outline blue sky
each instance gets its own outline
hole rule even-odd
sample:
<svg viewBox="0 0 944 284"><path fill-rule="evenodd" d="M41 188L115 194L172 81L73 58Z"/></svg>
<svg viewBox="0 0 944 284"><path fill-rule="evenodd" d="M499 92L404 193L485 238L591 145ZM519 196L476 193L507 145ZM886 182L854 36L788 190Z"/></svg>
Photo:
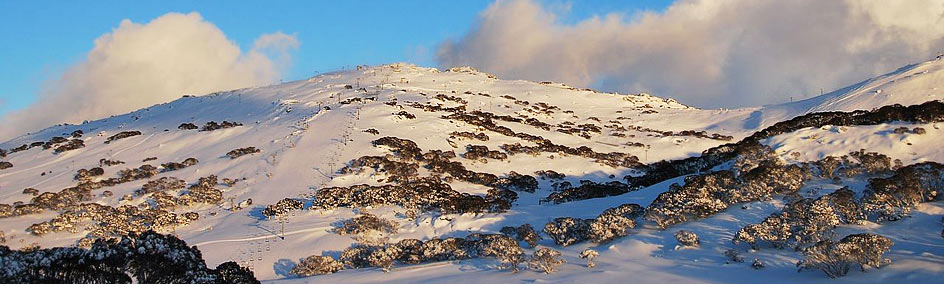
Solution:
<svg viewBox="0 0 944 284"><path fill-rule="evenodd" d="M314 74L360 64L378 64L404 61L426 66L436 66L433 58L437 45L444 40L459 38L473 26L482 10L488 7L490 1L187 1L1 1L0 6L0 63L0 116L12 110L23 108L32 103L43 84L58 77L68 66L82 60L92 48L96 38L111 31L125 18L142 24L169 12L199 12L205 20L214 24L245 51L259 35L279 31L297 36L302 45L293 54L293 66L283 76L285 80L305 78ZM542 1L543 5L562 11L561 23L573 23L591 16L616 12L630 14L643 10L662 10L672 1L656 0L638 1Z"/></svg>

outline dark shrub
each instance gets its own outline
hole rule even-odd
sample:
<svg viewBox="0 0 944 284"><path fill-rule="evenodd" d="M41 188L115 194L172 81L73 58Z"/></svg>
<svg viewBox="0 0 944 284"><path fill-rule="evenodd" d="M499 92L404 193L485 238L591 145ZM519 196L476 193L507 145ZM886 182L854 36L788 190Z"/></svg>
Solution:
<svg viewBox="0 0 944 284"><path fill-rule="evenodd" d="M73 139L68 141L68 143L59 146L54 149L54 153L60 153L77 149L84 148L85 146L84 141L80 139Z"/></svg>
<svg viewBox="0 0 944 284"><path fill-rule="evenodd" d="M178 129L183 130L194 130L199 128L199 127L192 123L181 123L178 127Z"/></svg>
<svg viewBox="0 0 944 284"><path fill-rule="evenodd" d="M226 156L230 157L231 159L235 159L244 155L258 153L262 151L254 147L243 147L245 148L240 148L232 150L226 153Z"/></svg>
<svg viewBox="0 0 944 284"><path fill-rule="evenodd" d="M130 137L137 136L143 134L139 131L123 131L111 136L106 139L105 144L108 144L114 141Z"/></svg>

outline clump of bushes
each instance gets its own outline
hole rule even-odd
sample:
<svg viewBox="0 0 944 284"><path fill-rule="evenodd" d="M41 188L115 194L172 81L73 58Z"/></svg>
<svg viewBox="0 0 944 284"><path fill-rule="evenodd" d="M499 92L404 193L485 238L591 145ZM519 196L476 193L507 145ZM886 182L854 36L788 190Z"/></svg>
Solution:
<svg viewBox="0 0 944 284"><path fill-rule="evenodd" d="M192 123L181 123L178 127L179 130L194 130L199 128L199 127Z"/></svg>
<svg viewBox="0 0 944 284"><path fill-rule="evenodd" d="M130 137L137 136L143 134L139 131L123 131L118 133L107 138L106 139L105 144L110 144L111 142Z"/></svg>
<svg viewBox="0 0 944 284"><path fill-rule="evenodd" d="M84 141L80 139L71 139L65 144L59 146L54 149L54 153L58 154L64 152L82 148L86 147L85 146Z"/></svg>
<svg viewBox="0 0 944 284"><path fill-rule="evenodd" d="M195 165L199 163L198 159L190 157L192 158L188 158L181 162L170 162L161 164L162 170L160 171L165 172L173 171L181 169Z"/></svg>
<svg viewBox="0 0 944 284"><path fill-rule="evenodd" d="M226 153L226 156L230 157L231 159L235 159L242 156L261 152L262 151L254 147L250 146L251 147L247 147L235 149L230 151Z"/></svg>
<svg viewBox="0 0 944 284"><path fill-rule="evenodd" d="M0 170L8 169L13 167L13 164L11 162L5 161L0 161Z"/></svg>
<svg viewBox="0 0 944 284"><path fill-rule="evenodd" d="M782 121L755 133L738 142L721 145L704 151L701 156L671 161L663 161L651 164L644 168L646 174L639 176L625 176L627 181L634 190L653 185L666 180L680 176L708 170L732 159L753 147L758 147L761 140L785 133L793 132L806 127L821 127L827 125L845 126L862 125L875 125L895 121L926 123L944 121L944 103L937 101L930 101L917 105L908 106L892 105L869 111L860 110L849 112L828 112L805 114L786 121Z"/></svg>
<svg viewBox="0 0 944 284"><path fill-rule="evenodd" d="M500 232L507 236L513 237L519 241L525 241L532 249L536 246L539 241L543 239L535 230L530 224L524 224L518 227L506 226L501 228Z"/></svg>
<svg viewBox="0 0 944 284"><path fill-rule="evenodd" d="M596 243L605 243L617 238L627 236L629 229L635 228L636 224L636 218L642 216L645 210L642 206L633 203L630 203L607 209L589 223L589 238Z"/></svg>
<svg viewBox="0 0 944 284"><path fill-rule="evenodd" d="M519 174L516 172L513 171L509 172L507 177L500 178L494 185L499 188L512 190L521 191L532 193L536 191L538 187L538 183L536 179L529 175L525 175Z"/></svg>
<svg viewBox="0 0 944 284"><path fill-rule="evenodd" d="M886 237L879 235L865 233L846 236L838 242L827 240L820 241L814 245L803 250L804 258L796 264L802 270L821 270L831 278L840 277L846 275L850 268L857 265L863 272L870 268L879 268L884 265L890 263L890 259L884 258L884 253L888 252L894 243Z"/></svg>
<svg viewBox="0 0 944 284"><path fill-rule="evenodd" d="M899 168L892 176L885 178L871 178L863 194L862 202L867 213L874 219L880 221L891 221L898 220L905 216L919 203L940 200L944 192L944 165L933 162L926 162Z"/></svg>
<svg viewBox="0 0 944 284"><path fill-rule="evenodd" d="M318 275L330 274L339 271L343 269L343 263L336 261L332 256L322 256L312 255L301 260L297 266L293 267L290 271L291 274L303 277Z"/></svg>
<svg viewBox="0 0 944 284"><path fill-rule="evenodd" d="M552 170L540 170L535 172L535 174L542 179L559 180L563 179L566 177L565 175Z"/></svg>
<svg viewBox="0 0 944 284"><path fill-rule="evenodd" d="M394 115L402 118L409 119L415 119L416 117L415 115L410 113L406 111L399 111L401 112L394 113Z"/></svg>
<svg viewBox="0 0 944 284"><path fill-rule="evenodd" d="M562 254L558 251L546 247L536 250L532 255L529 261L529 266L533 269L542 271L547 274L557 271L558 267L567 262L559 256Z"/></svg>
<svg viewBox="0 0 944 284"><path fill-rule="evenodd" d="M737 232L734 238L734 243L746 242L755 248L758 241L765 241L771 243L774 247L781 248L786 246L799 247L829 238L833 228L841 224L853 224L863 219L862 210L854 198L854 193L846 187L816 199L802 198L794 201L785 206L781 212L775 213L764 219L761 223L748 225Z"/></svg>
<svg viewBox="0 0 944 284"><path fill-rule="evenodd" d="M140 196L145 195L149 193L162 192L172 190L182 189L186 187L186 183L184 180L178 179L174 177L162 177L155 180L148 181L142 188L135 190L135 195Z"/></svg>
<svg viewBox="0 0 944 284"><path fill-rule="evenodd" d="M758 147L753 150L741 153L731 170L723 170L685 177L685 185L672 184L668 191L661 193L648 207L645 215L646 219L654 222L662 228L693 219L704 218L725 210L732 204L769 199L774 194L793 194L802 187L808 175L805 169L796 165L783 166L779 159L768 155L770 149L766 147Z"/></svg>
<svg viewBox="0 0 944 284"><path fill-rule="evenodd" d="M293 210L299 210L304 208L304 202L297 200L288 198L284 198L275 204L266 206L266 208L261 213L267 217L283 215Z"/></svg>
<svg viewBox="0 0 944 284"><path fill-rule="evenodd" d="M686 230L678 230L674 235L679 244L686 247L697 247L700 243L699 239L696 233Z"/></svg>
<svg viewBox="0 0 944 284"><path fill-rule="evenodd" d="M363 184L346 187L332 187L319 189L315 194L313 208L328 209L340 207L360 207L390 205L397 205L409 209L414 209L426 211L437 210L444 213L491 212L501 212L510 208L512 200L508 200L508 196L501 191L491 191L485 197L463 193L453 190L449 184L443 182L436 178L420 178L397 185L386 185L376 186Z"/></svg>
<svg viewBox="0 0 944 284"><path fill-rule="evenodd" d="M395 137L387 136L372 141L373 146L385 146L390 148L392 152L399 156L409 159L415 159L418 157L422 157L422 151L415 142L408 140Z"/></svg>
<svg viewBox="0 0 944 284"><path fill-rule="evenodd" d="M629 230L636 226L635 219L642 215L644 211L643 207L637 204L629 203L614 207L606 210L594 219L584 219L568 217L563 217L557 218L545 225L544 232L559 245L566 246L582 242L586 240L591 240L596 243L605 243L627 235Z"/></svg>
<svg viewBox="0 0 944 284"><path fill-rule="evenodd" d="M541 200L541 202L548 202L556 204L572 201L619 195L630 191L631 189L627 184L616 181L612 181L604 183L599 183L587 180L581 180L579 186L568 186L570 182L561 183L557 190Z"/></svg>
<svg viewBox="0 0 944 284"><path fill-rule="evenodd" d="M199 131L212 131L222 129L235 127L240 126L242 126L242 124L237 122L232 122L223 120L220 124L214 121L210 121L205 124Z"/></svg>
<svg viewBox="0 0 944 284"><path fill-rule="evenodd" d="M363 156L352 161L346 166L339 171L343 174L358 173L361 169L366 167L374 169L377 173L383 173L388 176L387 180L393 182L398 182L410 180L417 176L419 165L415 163L403 162L392 160L392 157L380 156Z"/></svg>
<svg viewBox="0 0 944 284"><path fill-rule="evenodd" d="M507 154L494 150L489 150L487 146L479 145L468 145L466 148L466 152L463 156L468 159L482 162L487 164L487 159L506 160L507 158Z"/></svg>
<svg viewBox="0 0 944 284"><path fill-rule="evenodd" d="M34 196L38 195L39 193L39 191L37 189L33 188L25 188L22 193L24 194L28 194Z"/></svg>
<svg viewBox="0 0 944 284"><path fill-rule="evenodd" d="M600 255L597 251L590 249L586 249L580 253L580 257L583 259L587 259L587 268L591 268L595 267L595 262L594 264L593 259Z"/></svg>
<svg viewBox="0 0 944 284"><path fill-rule="evenodd" d="M385 235L396 234L398 231L398 224L393 221L384 219L368 213L366 213L354 218L345 220L331 231L341 235L357 235L362 242L376 243L379 240L383 240Z"/></svg>
<svg viewBox="0 0 944 284"><path fill-rule="evenodd" d="M563 246L567 246L587 240L589 237L589 228L590 220L570 217L559 217L546 224L543 231L557 244Z"/></svg>
<svg viewBox="0 0 944 284"><path fill-rule="evenodd" d="M112 166L122 164L125 162L117 160L113 160L102 158L104 159L100 159L99 164L100 162L100 166Z"/></svg>
<svg viewBox="0 0 944 284"><path fill-rule="evenodd" d="M357 244L342 251L339 260L346 268L378 267L388 271L395 262L406 264L419 264L419 263L487 257L494 257L503 262L503 267L517 271L519 264L524 261L524 253L515 240L507 236L496 234L469 234L464 238L435 238L425 241L414 239L405 239L393 244L375 245L369 245Z"/></svg>
<svg viewBox="0 0 944 284"><path fill-rule="evenodd" d="M489 138L486 134L482 133L466 132L460 132L456 131L449 134L453 137L459 137L469 139L475 139L481 141L487 141L490 139Z"/></svg>
<svg viewBox="0 0 944 284"><path fill-rule="evenodd" d="M83 182L88 182L93 178L98 176L102 176L104 173L104 169L100 167L96 167L89 169L79 169L73 179Z"/></svg>
<svg viewBox="0 0 944 284"><path fill-rule="evenodd" d="M62 247L28 250L11 250L5 246L0 246L0 259L4 259L4 268L0 273L0 282L7 283L90 283L94 282L115 283L259 283L249 269L241 267L233 261L222 263L214 269L207 267L200 251L195 247L187 246L186 242L171 235L163 235L150 231L110 240L101 240L90 244L88 249L76 247Z"/></svg>
<svg viewBox="0 0 944 284"><path fill-rule="evenodd" d="M214 187L218 184L217 176L213 175L200 178L197 183L188 187L187 191L178 198L178 204L184 206L189 206L194 203L219 204L222 200L222 192Z"/></svg>

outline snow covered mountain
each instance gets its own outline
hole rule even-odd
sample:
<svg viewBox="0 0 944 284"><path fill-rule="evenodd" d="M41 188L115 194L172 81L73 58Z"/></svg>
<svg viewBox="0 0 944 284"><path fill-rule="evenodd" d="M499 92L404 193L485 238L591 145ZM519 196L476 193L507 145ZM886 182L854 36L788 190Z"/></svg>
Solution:
<svg viewBox="0 0 944 284"><path fill-rule="evenodd" d="M772 248L750 249L731 243L737 232L792 204L783 194L741 201L727 209L661 229L646 216L625 236L606 242L583 242L563 247L546 233L538 245L560 250L566 263L550 276L533 269L514 273L499 269L499 260L484 258L409 264L397 263L389 273L373 268L347 269L328 275L298 278L289 271L302 259L312 255L337 256L365 238L336 233L344 221L367 212L394 222L380 243L498 233L503 227L530 224L539 231L558 217L595 218L607 209L632 202L646 207L697 170L633 189L630 177L651 175L653 163L702 156L703 151L739 141L789 118L818 112L868 110L891 104L914 105L944 97L944 59L909 66L818 97L786 104L730 110L699 109L645 94L614 94L574 88L559 83L502 80L471 68L437 69L398 64L327 73L302 81L183 98L125 114L76 125L58 125L1 143L8 167L0 170L0 205L0 227L10 248L68 246L143 228L172 233L200 249L210 265L232 260L253 269L257 278L277 282L429 282L542 281L565 282L684 281L688 282L827 281L822 273L794 271L802 252ZM830 156L839 157L862 149L883 154L905 166L928 161L944 163L944 155L936 143L944 134L936 121L892 120L888 122L808 127L760 139L781 163L809 165ZM885 223L868 219L836 228L837 237L868 231L891 238L890 265L866 273L852 272L841 281L861 282L916 281L934 282L943 271L944 247L940 245L942 203L922 203L904 219ZM852 173L842 177L809 178L793 191L813 199L848 186L861 197L871 178L893 176L891 166L880 173ZM698 247L677 246L674 234L679 230L695 231L700 238ZM579 254L588 247L600 252L594 268L585 268ZM742 166L743 155L710 168L718 171ZM739 250L748 263L737 263L724 253L730 249ZM755 272L750 262L756 257L766 268ZM422 191L422 197L396 191L404 189ZM82 202L99 205L77 209ZM357 189L361 193L336 197Z"/></svg>

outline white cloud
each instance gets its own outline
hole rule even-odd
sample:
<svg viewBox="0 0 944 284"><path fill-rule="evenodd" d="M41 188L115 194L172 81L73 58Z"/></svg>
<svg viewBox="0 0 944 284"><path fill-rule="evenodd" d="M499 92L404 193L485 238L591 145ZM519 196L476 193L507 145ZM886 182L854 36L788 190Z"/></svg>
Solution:
<svg viewBox="0 0 944 284"><path fill-rule="evenodd" d="M790 99L819 94L821 87L827 91L893 70L906 64L928 59L944 49L944 0L887 1L879 0L822 1L818 0L775 1L771 0L683 0L675 3L662 13L647 12L630 16L613 14L589 18L572 25L558 23L554 8L547 8L528 0L496 2L480 15L480 22L461 39L443 43L437 52L437 61L444 67L469 65L509 78L560 81L580 86L593 86L625 92L648 92L704 107L730 107L782 102Z"/></svg>
<svg viewBox="0 0 944 284"><path fill-rule="evenodd" d="M274 82L290 62L290 52L298 47L299 43L295 37L280 32L259 36L252 49L244 53L214 25L206 21L197 13L182 14L171 12L142 25L124 19L117 28L95 40L94 46L85 59L68 68L61 77L46 84L40 93L37 102L22 110L7 114L0 122L0 139L5 139L59 123L74 123L127 112L178 98L185 93L200 94Z"/></svg>

